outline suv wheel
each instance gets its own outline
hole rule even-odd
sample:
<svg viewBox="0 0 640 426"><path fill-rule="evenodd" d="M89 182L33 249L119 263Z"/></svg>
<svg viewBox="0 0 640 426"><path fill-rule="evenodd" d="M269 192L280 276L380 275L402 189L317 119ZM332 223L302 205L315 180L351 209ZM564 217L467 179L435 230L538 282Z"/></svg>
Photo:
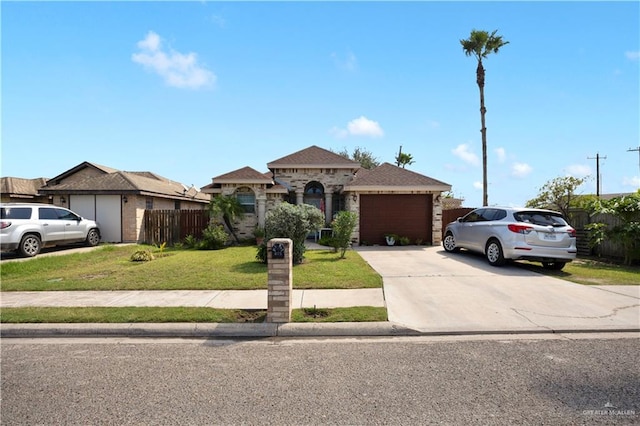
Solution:
<svg viewBox="0 0 640 426"><path fill-rule="evenodd" d="M36 256L40 252L41 246L41 242L40 238L36 235L32 234L28 234L22 237L18 250L21 255L27 257L31 257Z"/></svg>
<svg viewBox="0 0 640 426"><path fill-rule="evenodd" d="M456 246L455 239L453 235L450 231L448 231L445 236L443 240L443 248L448 252L458 252L460 249Z"/></svg>
<svg viewBox="0 0 640 426"><path fill-rule="evenodd" d="M492 238L487 244L485 252L486 253L486 257L490 265L495 266L503 266L506 262L503 252L502 248L498 240Z"/></svg>
<svg viewBox="0 0 640 426"><path fill-rule="evenodd" d="M90 229L88 233L85 242L87 246L93 247L99 244L100 239L100 235L96 229Z"/></svg>

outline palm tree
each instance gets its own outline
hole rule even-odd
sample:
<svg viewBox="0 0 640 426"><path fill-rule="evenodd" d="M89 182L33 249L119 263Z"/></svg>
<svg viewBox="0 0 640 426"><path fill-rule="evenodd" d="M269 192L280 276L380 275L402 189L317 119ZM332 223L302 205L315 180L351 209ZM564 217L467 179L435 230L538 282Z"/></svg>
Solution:
<svg viewBox="0 0 640 426"><path fill-rule="evenodd" d="M474 29L471 32L469 39L460 40L464 52L466 56L475 56L478 62L476 73L476 79L480 92L481 131L482 137L483 175L483 206L488 206L487 181L487 149L485 119L486 109L484 105L485 70L481 61L492 53L497 53L501 47L509 43L508 41L503 41L502 36L496 35L497 29L490 34L486 31L479 31Z"/></svg>
<svg viewBox="0 0 640 426"><path fill-rule="evenodd" d="M221 215L224 222L229 231L238 244L240 242L238 236L237 236L233 227L233 223L237 217L242 215L244 213L244 209L236 197L232 196L225 196L221 195L213 198L210 203L209 208L210 213L214 216Z"/></svg>

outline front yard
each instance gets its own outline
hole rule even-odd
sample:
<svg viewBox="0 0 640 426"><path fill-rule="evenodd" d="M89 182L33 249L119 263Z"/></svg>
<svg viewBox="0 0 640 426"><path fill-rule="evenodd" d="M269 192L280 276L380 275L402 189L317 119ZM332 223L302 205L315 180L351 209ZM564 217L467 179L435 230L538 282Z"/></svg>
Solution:
<svg viewBox="0 0 640 426"><path fill-rule="evenodd" d="M0 271L2 291L103 290L242 290L267 288L267 266L255 260L256 246L229 247L223 250L208 251L169 249L162 252L152 247L156 259L148 262L131 262L130 257L136 250L150 248L146 246L127 245L123 246L105 246L91 252L47 257L38 257L25 262L4 262ZM293 286L297 289L335 289L382 288L382 279L355 251L348 251L346 259L338 259L338 254L328 250L310 250L305 253L305 263L293 267Z"/></svg>

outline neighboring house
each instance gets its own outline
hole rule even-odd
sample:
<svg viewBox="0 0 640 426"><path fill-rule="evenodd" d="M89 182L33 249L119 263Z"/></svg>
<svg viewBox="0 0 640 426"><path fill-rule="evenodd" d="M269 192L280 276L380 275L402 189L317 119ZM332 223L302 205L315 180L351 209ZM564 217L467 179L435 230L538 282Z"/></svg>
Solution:
<svg viewBox="0 0 640 426"><path fill-rule="evenodd" d="M39 189L46 184L47 179L43 178L28 179L13 177L2 177L0 180L0 200L2 203L17 202L51 203L50 197L39 193Z"/></svg>
<svg viewBox="0 0 640 426"><path fill-rule="evenodd" d="M215 196L224 195L236 196L245 208L245 215L236 225L240 235L249 237L256 225L264 225L266 213L279 203L284 201L294 204L306 203L317 207L324 212L326 225L330 224L335 214L343 210L355 212L359 218L359 223L352 237L353 241L365 244L383 244L385 234L392 233L410 238L411 243L439 244L441 240L442 218L441 193L452 190L450 185L426 176L386 163L371 170L361 168L359 164L340 155L316 146L312 146L268 163L269 173L262 173L247 167L215 177L201 191Z"/></svg>
<svg viewBox="0 0 640 426"><path fill-rule="evenodd" d="M52 197L53 204L69 208L84 217L97 221L100 225L103 242L142 242L144 211L149 210L184 210L205 209L210 197L193 188L188 188L181 184L150 172L126 172L88 162L84 162L51 179L40 189L40 193Z"/></svg>

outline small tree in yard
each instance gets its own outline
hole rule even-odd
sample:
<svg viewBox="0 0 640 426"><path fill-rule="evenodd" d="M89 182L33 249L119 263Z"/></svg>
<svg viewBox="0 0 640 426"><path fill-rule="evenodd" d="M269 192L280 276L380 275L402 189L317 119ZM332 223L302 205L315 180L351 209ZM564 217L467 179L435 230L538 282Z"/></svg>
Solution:
<svg viewBox="0 0 640 426"><path fill-rule="evenodd" d="M302 263L305 249L304 242L308 234L322 227L324 223L324 215L320 210L313 206L305 204L299 205L294 205L287 203L282 203L277 207L268 213L265 219L265 242L258 247L258 251L256 258L264 263L267 261L266 241L275 238L290 238L293 242L293 263L297 264Z"/></svg>
<svg viewBox="0 0 640 426"><path fill-rule="evenodd" d="M620 220L621 224L616 226L611 227L604 223L597 222L589 224L585 227L590 231L590 237L591 245L595 246L607 239L618 242L622 245L624 253L624 265L631 265L634 259L640 258L640 190L633 194L613 198L608 200L594 199L585 207L593 214L608 214Z"/></svg>
<svg viewBox="0 0 640 426"><path fill-rule="evenodd" d="M241 243L233 227L233 223L237 217L241 216L244 212L243 208L237 198L232 196L225 196L221 195L213 198L209 205L209 209L210 215L215 216L221 215L224 223L228 231L233 237L236 243Z"/></svg>
<svg viewBox="0 0 640 426"><path fill-rule="evenodd" d="M340 211L332 223L333 237L335 243L336 249L340 248L340 257L342 260L345 256L346 252L350 245L351 241L351 236L357 224L358 219L356 213L345 211Z"/></svg>
<svg viewBox="0 0 640 426"><path fill-rule="evenodd" d="M561 212L565 218L569 219L569 213L570 207L574 207L577 197L575 193L578 187L584 183L585 178L577 178L569 176L559 177L545 183L536 198L527 201L526 207L533 208L539 208L555 210Z"/></svg>

